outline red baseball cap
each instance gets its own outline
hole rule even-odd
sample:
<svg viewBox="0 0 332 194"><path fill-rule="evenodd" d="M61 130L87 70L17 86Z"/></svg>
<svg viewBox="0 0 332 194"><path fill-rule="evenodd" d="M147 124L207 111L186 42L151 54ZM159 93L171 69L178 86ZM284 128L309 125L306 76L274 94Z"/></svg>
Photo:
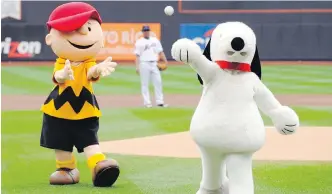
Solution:
<svg viewBox="0 0 332 194"><path fill-rule="evenodd" d="M89 4L82 2L69 2L71 3L66 3L59 6L55 9L53 11L51 14L47 23L48 31L52 28L64 32L68 32L73 31L78 29L82 26L91 18L97 20L101 25L102 21L101 18L99 14L95 8Z"/></svg>

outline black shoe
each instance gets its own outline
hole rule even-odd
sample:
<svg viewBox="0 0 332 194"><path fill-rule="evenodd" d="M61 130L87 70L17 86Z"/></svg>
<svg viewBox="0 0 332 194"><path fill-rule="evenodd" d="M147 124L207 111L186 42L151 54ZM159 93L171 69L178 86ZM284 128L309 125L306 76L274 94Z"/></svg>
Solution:
<svg viewBox="0 0 332 194"><path fill-rule="evenodd" d="M102 161L97 163L96 167L94 169L92 176L94 186L99 187L110 187L115 183L119 176L120 172L119 167L116 161L114 160L104 160Z"/></svg>
<svg viewBox="0 0 332 194"><path fill-rule="evenodd" d="M163 107L164 108L168 107L168 104L157 104L158 107Z"/></svg>

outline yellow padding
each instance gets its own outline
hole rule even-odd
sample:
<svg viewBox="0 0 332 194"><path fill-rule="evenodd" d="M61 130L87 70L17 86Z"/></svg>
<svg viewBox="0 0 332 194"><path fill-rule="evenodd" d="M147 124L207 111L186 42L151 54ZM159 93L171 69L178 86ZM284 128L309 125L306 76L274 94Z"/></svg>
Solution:
<svg viewBox="0 0 332 194"><path fill-rule="evenodd" d="M62 161L56 160L56 168L64 168L75 169L77 166L76 160L74 156L72 156L72 159L68 161Z"/></svg>
<svg viewBox="0 0 332 194"><path fill-rule="evenodd" d="M88 167L92 170L94 169L97 163L106 159L106 156L102 153L98 153L96 154L95 154L89 158L88 159L87 164L88 162Z"/></svg>

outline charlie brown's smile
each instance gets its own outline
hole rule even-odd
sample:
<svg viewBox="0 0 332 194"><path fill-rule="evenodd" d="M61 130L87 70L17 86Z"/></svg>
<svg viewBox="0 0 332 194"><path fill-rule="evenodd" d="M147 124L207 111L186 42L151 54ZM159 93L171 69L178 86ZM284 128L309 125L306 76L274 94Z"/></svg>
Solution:
<svg viewBox="0 0 332 194"><path fill-rule="evenodd" d="M81 45L75 44L73 43L68 40L69 43L73 46L79 49L87 49L93 46L95 43L90 45Z"/></svg>

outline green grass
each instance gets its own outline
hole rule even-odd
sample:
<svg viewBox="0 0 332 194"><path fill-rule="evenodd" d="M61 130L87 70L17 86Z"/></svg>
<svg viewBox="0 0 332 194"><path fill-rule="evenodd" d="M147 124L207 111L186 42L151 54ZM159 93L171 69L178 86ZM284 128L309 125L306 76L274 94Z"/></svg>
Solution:
<svg viewBox="0 0 332 194"><path fill-rule="evenodd" d="M2 193L43 194L102 193L125 194L129 193L138 194L180 194L195 193L199 185L201 173L200 159L182 159L172 158L108 155L119 161L121 168L121 175L114 188L103 189L92 187L91 178L84 155L78 155L78 164L81 174L81 180L79 185L58 187L48 185L48 178L55 168L54 155L52 151L40 147L39 142L42 114L38 111L3 111L1 124L2 168ZM186 131L189 127L194 108L145 109L138 108L104 109L101 121L99 135L101 141L140 137ZM327 194L332 193L332 163L284 162L254 162L255 189L257 194ZM325 72L332 72L332 66L302 66L289 64L289 66L263 66L263 81L275 94L332 94L332 75ZM12 67L4 66L2 70L2 94L32 94L47 95L52 88L51 76L53 68L49 66L41 67ZM111 76L102 80L94 86L97 94L139 94L140 90L139 78L136 74L133 67L120 65L116 72ZM164 91L168 94L201 94L201 88L196 78L195 72L187 66L171 66L163 74ZM299 115L302 126L332 126L332 107L293 107ZM271 125L271 121L264 116L265 125Z"/></svg>
<svg viewBox="0 0 332 194"><path fill-rule="evenodd" d="M201 173L200 159L187 159L109 155L119 161L121 168L121 175L114 188L102 189L92 187L90 172L87 167L84 155L78 155L78 164L81 174L81 181L78 185L58 187L48 185L48 177L55 167L53 151L39 147L39 139L42 114L38 111L3 111L2 116L2 193L31 193L35 194L54 193L66 194L77 193L104 193L125 194L129 193L142 194L181 194L194 193L199 185ZM269 162L254 162L254 169L256 194L279 194L283 193L292 194L323 194L332 193L332 163L291 163ZM170 108L168 109L116 109L104 110L99 135L102 140L121 139L185 131L187 131L194 108ZM294 107L304 124L313 126L326 125L332 126L331 116L332 112L331 108L299 107ZM271 124L269 120L265 118L267 126Z"/></svg>
<svg viewBox="0 0 332 194"><path fill-rule="evenodd" d="M287 66L263 66L263 81L274 93L285 94L332 94L332 74L326 72L332 72L332 66L309 66L293 65L291 64ZM52 88L51 76L53 70L51 66L2 66L2 94L47 94ZM105 78L95 85L95 89L98 94L139 94L140 90L140 82L139 77L135 73L134 66L125 65L121 67L121 63L115 72L112 76ZM166 94L175 94L179 93L190 94L201 94L201 88L196 78L195 72L187 65L181 66L170 66L167 71L163 72L163 80L164 90Z"/></svg>

